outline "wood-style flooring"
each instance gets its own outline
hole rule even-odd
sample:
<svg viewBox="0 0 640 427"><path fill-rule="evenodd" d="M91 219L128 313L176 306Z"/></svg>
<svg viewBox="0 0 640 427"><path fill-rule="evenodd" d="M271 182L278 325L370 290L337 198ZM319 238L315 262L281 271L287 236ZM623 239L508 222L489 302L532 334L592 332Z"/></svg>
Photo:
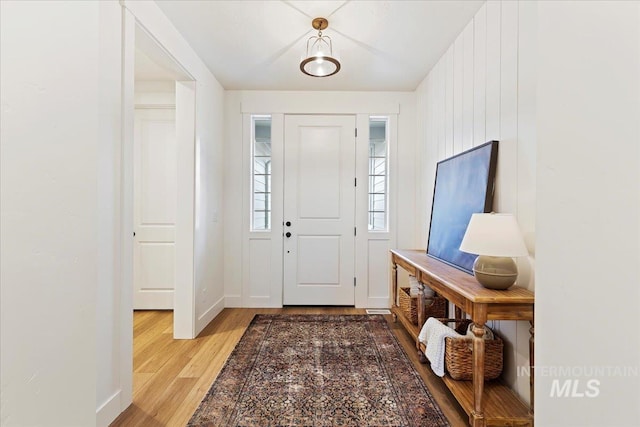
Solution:
<svg viewBox="0 0 640 427"><path fill-rule="evenodd" d="M173 340L172 335L173 312L169 311L135 311L134 316L134 381L133 404L112 423L110 427L143 427L185 426L218 374L255 314L262 313L279 313L364 314L365 310L349 308L332 308L298 307L278 309L245 309L233 308L225 309L193 340ZM429 368L419 363L414 343L399 323L393 323L391 316L385 316L402 346L453 427L468 425L466 416L441 380L433 374Z"/></svg>

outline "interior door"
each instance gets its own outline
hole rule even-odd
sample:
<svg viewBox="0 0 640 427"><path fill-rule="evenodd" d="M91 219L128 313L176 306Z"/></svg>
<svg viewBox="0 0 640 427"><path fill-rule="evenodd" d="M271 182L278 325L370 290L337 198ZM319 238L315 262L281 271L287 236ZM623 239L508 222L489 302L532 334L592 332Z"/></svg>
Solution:
<svg viewBox="0 0 640 427"><path fill-rule="evenodd" d="M354 262L355 236L355 116L295 116L285 116L284 163L285 167L284 188L284 290L283 301L285 305L355 305L355 267Z"/></svg>
<svg viewBox="0 0 640 427"><path fill-rule="evenodd" d="M175 109L136 109L134 131L134 309L174 309L175 270L175 226L177 195L177 174Z"/></svg>

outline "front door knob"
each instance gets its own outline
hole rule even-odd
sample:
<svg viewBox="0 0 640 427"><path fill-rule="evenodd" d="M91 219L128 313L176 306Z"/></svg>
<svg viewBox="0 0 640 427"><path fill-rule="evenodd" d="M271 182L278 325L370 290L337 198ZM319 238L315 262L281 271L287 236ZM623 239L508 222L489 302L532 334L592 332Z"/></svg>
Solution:
<svg viewBox="0 0 640 427"><path fill-rule="evenodd" d="M292 237L291 236L291 233L289 232L288 232L284 235L288 238Z"/></svg>
<svg viewBox="0 0 640 427"><path fill-rule="evenodd" d="M291 222L289 221L288 221L284 224L288 227L292 226L291 225Z"/></svg>

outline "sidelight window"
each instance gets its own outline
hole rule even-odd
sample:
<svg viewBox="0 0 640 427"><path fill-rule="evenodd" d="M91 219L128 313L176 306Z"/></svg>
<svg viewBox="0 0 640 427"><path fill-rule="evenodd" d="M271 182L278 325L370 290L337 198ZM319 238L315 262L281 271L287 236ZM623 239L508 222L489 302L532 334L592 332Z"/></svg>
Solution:
<svg viewBox="0 0 640 427"><path fill-rule="evenodd" d="M271 116L261 116L253 115L252 120L252 184L251 215L251 227L252 231L269 231L271 228L271 168Z"/></svg>
<svg viewBox="0 0 640 427"><path fill-rule="evenodd" d="M388 227L388 208L389 204L388 197L388 160L389 155L388 130L388 117L370 117L369 124L369 165L368 188L369 193L368 200L368 229L371 231L387 231Z"/></svg>

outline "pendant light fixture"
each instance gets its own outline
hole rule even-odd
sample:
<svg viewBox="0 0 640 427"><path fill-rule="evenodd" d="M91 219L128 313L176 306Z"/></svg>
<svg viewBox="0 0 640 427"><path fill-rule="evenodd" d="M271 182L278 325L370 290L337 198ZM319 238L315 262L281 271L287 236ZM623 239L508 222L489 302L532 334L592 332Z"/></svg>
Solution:
<svg viewBox="0 0 640 427"><path fill-rule="evenodd" d="M310 37L307 41L306 54L300 64L300 69L303 73L313 77L327 77L336 74L341 68L340 62L335 58L333 54L331 38L322 34L322 31L328 27L328 20L322 17L313 19L312 24L313 28L318 30L318 35Z"/></svg>

